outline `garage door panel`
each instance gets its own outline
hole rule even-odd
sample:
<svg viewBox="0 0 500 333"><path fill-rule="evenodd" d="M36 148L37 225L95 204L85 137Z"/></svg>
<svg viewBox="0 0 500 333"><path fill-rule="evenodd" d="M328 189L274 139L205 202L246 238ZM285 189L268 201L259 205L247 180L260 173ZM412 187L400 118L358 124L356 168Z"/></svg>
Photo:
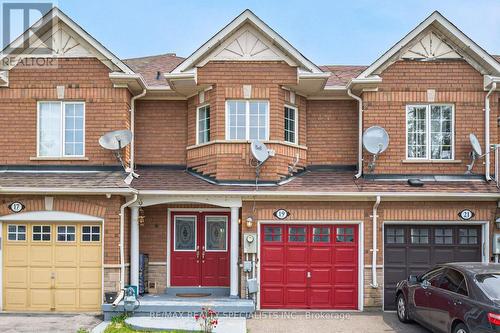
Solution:
<svg viewBox="0 0 500 333"><path fill-rule="evenodd" d="M386 259L387 258L384 262L384 266L386 267L390 265L404 265L406 262L406 249L405 247L399 248L394 248L390 247L392 248L386 248L384 251Z"/></svg>
<svg viewBox="0 0 500 333"><path fill-rule="evenodd" d="M34 245L30 247L30 264L32 267L37 266L52 266L52 246L50 245Z"/></svg>
<svg viewBox="0 0 500 333"><path fill-rule="evenodd" d="M55 298L54 296L56 310L57 309L59 309L68 311L77 308L78 301L77 296L77 289L69 289L63 290L65 289L61 290L55 290Z"/></svg>
<svg viewBox="0 0 500 333"><path fill-rule="evenodd" d="M289 263L296 263L300 264L306 262L307 260L307 248L302 246L298 247L299 246L295 246L291 247L288 247L286 251L286 256L288 264Z"/></svg>
<svg viewBox="0 0 500 333"><path fill-rule="evenodd" d="M407 258L407 262L408 262L414 265L420 265L429 266L431 263L431 248L429 247L425 247L411 248L411 246L408 250Z"/></svg>
<svg viewBox="0 0 500 333"><path fill-rule="evenodd" d="M51 305L52 297L52 293L50 289L31 289L30 292L30 301L31 299L30 306L31 308L42 311L50 311L52 307Z"/></svg>
<svg viewBox="0 0 500 333"><path fill-rule="evenodd" d="M27 307L27 302L28 296L27 289L12 289L9 288L5 289L5 305L6 309L26 309Z"/></svg>
<svg viewBox="0 0 500 333"><path fill-rule="evenodd" d="M6 245L9 248L13 250L11 251L5 251L6 253L4 257L5 262L5 266L27 266L28 264L28 248L24 243L22 246L18 246L10 243L11 242L7 242Z"/></svg>
<svg viewBox="0 0 500 333"><path fill-rule="evenodd" d="M100 268L81 268L80 271L79 280L79 284L80 288L99 288L100 286L101 276L101 272Z"/></svg>
<svg viewBox="0 0 500 333"><path fill-rule="evenodd" d="M480 251L477 250L477 248L465 248L461 247L463 248L457 248L454 254L454 261L464 261L462 262L471 261L481 261L481 255Z"/></svg>
<svg viewBox="0 0 500 333"><path fill-rule="evenodd" d="M79 292L79 306L80 308L89 310L99 308L100 304L100 293L101 293L100 289L80 289Z"/></svg>
<svg viewBox="0 0 500 333"><path fill-rule="evenodd" d="M260 301L261 307L267 309L356 309L358 305L358 257L357 226L348 226L354 230L354 242L348 242L348 237L336 237L335 232L340 229L332 227L328 224L300 226L307 234L300 240L293 234L289 234L293 226L281 225L285 233L278 242L273 239L272 234L266 235L266 228L270 230L276 229L277 226L262 227L260 271L261 276ZM338 290L339 301L336 300L336 290ZM348 229L343 226L339 226L343 231Z"/></svg>
<svg viewBox="0 0 500 333"><path fill-rule="evenodd" d="M55 273L55 287L58 288L78 288L78 269L76 268L56 268Z"/></svg>
<svg viewBox="0 0 500 333"><path fill-rule="evenodd" d="M88 266L93 267L100 266L101 260L102 255L100 246L96 246L84 245L86 246L82 246L80 251L79 252L80 261L79 264L81 267Z"/></svg>
<svg viewBox="0 0 500 333"><path fill-rule="evenodd" d="M454 248L452 247L440 247L434 249L434 255L432 259L432 264L438 264L443 263L450 262L454 256Z"/></svg>
<svg viewBox="0 0 500 333"><path fill-rule="evenodd" d="M28 269L25 267L5 267L5 279L4 284L6 288L25 288L27 284L28 280Z"/></svg>
<svg viewBox="0 0 500 333"><path fill-rule="evenodd" d="M51 288L52 282L52 269L49 267L32 267L30 270L30 282L29 287L32 288Z"/></svg>
<svg viewBox="0 0 500 333"><path fill-rule="evenodd" d="M77 254L78 250L77 246L57 246L56 245L54 254L55 258L55 266L58 267L77 267L77 262L73 259L77 258Z"/></svg>

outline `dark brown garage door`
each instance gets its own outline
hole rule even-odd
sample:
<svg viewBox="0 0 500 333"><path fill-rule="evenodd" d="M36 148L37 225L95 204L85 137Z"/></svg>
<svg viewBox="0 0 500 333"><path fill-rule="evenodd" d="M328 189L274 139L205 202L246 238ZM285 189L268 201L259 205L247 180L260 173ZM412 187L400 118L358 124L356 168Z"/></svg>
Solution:
<svg viewBox="0 0 500 333"><path fill-rule="evenodd" d="M460 262L481 261L481 226L451 225L385 225L384 230L384 306L385 310L394 310L395 288L397 283L411 275L419 275L436 264L448 262Z"/></svg>

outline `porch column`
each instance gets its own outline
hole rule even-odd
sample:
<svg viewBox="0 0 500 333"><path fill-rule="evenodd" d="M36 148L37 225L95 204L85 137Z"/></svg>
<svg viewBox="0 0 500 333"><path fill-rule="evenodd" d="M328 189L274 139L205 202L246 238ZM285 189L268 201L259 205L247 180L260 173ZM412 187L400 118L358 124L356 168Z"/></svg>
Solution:
<svg viewBox="0 0 500 333"><path fill-rule="evenodd" d="M139 207L135 206L131 206L131 224L130 255L130 285L139 286L139 222L138 224Z"/></svg>
<svg viewBox="0 0 500 333"><path fill-rule="evenodd" d="M238 298L238 275L239 269L238 265L239 247L239 227L238 223L239 215L239 207L231 207L231 222L230 235L231 233L230 242L230 298Z"/></svg>

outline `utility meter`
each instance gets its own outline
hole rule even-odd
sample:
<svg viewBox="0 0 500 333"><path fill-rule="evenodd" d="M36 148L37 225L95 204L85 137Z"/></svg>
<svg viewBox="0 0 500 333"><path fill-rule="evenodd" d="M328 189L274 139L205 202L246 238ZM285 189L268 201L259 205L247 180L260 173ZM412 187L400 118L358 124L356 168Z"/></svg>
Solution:
<svg viewBox="0 0 500 333"><path fill-rule="evenodd" d="M500 255L500 234L494 234L493 238L493 242L492 246L493 250L493 254Z"/></svg>
<svg viewBox="0 0 500 333"><path fill-rule="evenodd" d="M254 254L257 253L257 235L254 233L244 233L244 253L250 254Z"/></svg>

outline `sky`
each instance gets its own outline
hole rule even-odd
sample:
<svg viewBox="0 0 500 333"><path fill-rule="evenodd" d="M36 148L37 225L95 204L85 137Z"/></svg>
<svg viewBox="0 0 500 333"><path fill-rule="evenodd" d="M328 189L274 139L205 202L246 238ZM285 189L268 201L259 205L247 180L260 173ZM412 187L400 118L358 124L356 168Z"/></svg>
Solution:
<svg viewBox="0 0 500 333"><path fill-rule="evenodd" d="M56 0L57 4L62 10L111 51L121 59L167 53L175 53L180 56L187 57L245 9L250 9L265 22L313 62L319 65L332 65L339 64L366 65L371 63L435 10L438 10L478 44L492 54L500 54L500 0L401 0L397 1L383 0L353 0L349 1L327 0L141 0Z"/></svg>

